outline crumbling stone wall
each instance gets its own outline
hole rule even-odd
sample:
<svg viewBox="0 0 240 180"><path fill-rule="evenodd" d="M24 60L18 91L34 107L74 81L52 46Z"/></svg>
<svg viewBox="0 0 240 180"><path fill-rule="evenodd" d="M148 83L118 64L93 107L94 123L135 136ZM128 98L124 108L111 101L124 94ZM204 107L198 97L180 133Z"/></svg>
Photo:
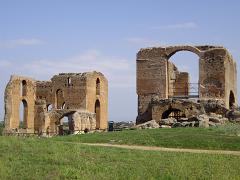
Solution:
<svg viewBox="0 0 240 180"><path fill-rule="evenodd" d="M176 66L169 61L172 55L180 51L189 51L196 54L199 58L199 72L198 97L194 97L202 101L214 100L218 100L223 102L226 108L230 108L238 102L236 102L237 92L237 76L236 63L226 49L220 46L171 46L167 47L158 47L141 49L137 54L137 83L138 105L138 112L137 123L147 122L153 118L153 114L157 114L156 109L153 109L152 99L157 96L160 99L167 99L176 97L185 96L185 98L189 98L189 76L187 72L179 72ZM161 116L158 112L158 118Z"/></svg>
<svg viewBox="0 0 240 180"><path fill-rule="evenodd" d="M12 132L13 129L18 132L29 132L37 134L45 134L50 133L50 135L58 134L60 120L65 116L72 115L68 117L70 122L72 117L75 125L71 131L82 131L84 127L90 130L107 130L108 114L108 84L107 80L102 73L97 72L93 72L79 73L61 73L52 77L50 81L37 81L30 78L17 76L12 76L5 90L5 132ZM24 101L27 105L25 122L26 126L22 128L19 127L19 105L21 101ZM25 92L25 88L21 91L23 81L26 88L26 94Z"/></svg>
<svg viewBox="0 0 240 180"><path fill-rule="evenodd" d="M23 103L24 105L24 118L23 120L24 128L23 132L33 133L34 131L34 115L35 101L36 81L30 78L25 77L21 77L13 75L14 76L11 76L10 80L5 90L5 115L4 119L5 123L5 129L19 129L20 123L20 104ZM24 83L24 88L23 86Z"/></svg>

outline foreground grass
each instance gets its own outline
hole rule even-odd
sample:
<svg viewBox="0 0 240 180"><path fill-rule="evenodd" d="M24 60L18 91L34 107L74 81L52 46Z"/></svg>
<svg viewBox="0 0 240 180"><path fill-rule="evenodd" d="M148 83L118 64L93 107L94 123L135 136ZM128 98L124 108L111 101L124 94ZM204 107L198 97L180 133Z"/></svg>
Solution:
<svg viewBox="0 0 240 180"><path fill-rule="evenodd" d="M165 147L184 148L203 149L236 150L240 150L240 137L235 135L229 134L230 130L223 128L219 129L219 128L174 128L170 129L158 129L136 130L129 130L120 132L98 133L79 135L74 136L56 137L52 138L55 140L62 141L68 141L90 143L105 143L120 144L137 145L158 146Z"/></svg>
<svg viewBox="0 0 240 180"><path fill-rule="evenodd" d="M0 137L0 179L47 179L237 179L240 177L239 156L181 153L149 151L133 150L120 149L116 148L93 147L76 144L68 144L52 139L37 139L9 137Z"/></svg>

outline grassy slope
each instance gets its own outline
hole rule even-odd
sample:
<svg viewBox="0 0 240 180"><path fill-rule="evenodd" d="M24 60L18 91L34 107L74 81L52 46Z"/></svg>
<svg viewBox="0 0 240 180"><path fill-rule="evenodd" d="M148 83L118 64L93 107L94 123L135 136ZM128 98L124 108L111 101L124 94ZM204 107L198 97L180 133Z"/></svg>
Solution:
<svg viewBox="0 0 240 180"><path fill-rule="evenodd" d="M83 135L60 137L56 137L52 139L63 141L74 141L78 142L99 143L127 144L156 146L169 147L187 148L202 149L212 149L235 150L240 150L240 137L238 136L227 135L217 129L213 129L209 128L210 129L196 128L176 128L172 129L160 129L138 130L132 130L119 132L101 133L87 134Z"/></svg>
<svg viewBox="0 0 240 180"><path fill-rule="evenodd" d="M37 139L9 137L0 137L0 179L54 179L200 179L238 179L240 176L240 170L239 168L240 156L215 155L182 153L129 150L113 148L95 147L90 147L77 144L68 144L52 139Z"/></svg>

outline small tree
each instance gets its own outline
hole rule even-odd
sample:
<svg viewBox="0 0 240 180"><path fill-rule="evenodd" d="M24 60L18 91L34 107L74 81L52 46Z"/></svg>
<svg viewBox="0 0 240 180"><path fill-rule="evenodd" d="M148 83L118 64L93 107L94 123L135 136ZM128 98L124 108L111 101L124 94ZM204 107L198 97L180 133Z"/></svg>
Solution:
<svg viewBox="0 0 240 180"><path fill-rule="evenodd" d="M0 121L0 135L1 137L3 132L4 126L4 125L3 121Z"/></svg>

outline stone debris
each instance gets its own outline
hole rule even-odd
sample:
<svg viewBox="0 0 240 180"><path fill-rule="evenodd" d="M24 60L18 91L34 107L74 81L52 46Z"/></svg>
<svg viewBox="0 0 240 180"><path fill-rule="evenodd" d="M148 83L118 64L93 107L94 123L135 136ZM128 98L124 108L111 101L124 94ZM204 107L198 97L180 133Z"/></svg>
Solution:
<svg viewBox="0 0 240 180"><path fill-rule="evenodd" d="M146 122L142 124L136 125L135 128L138 129L150 129L159 128L160 127L158 123L154 120L152 120L147 122Z"/></svg>

